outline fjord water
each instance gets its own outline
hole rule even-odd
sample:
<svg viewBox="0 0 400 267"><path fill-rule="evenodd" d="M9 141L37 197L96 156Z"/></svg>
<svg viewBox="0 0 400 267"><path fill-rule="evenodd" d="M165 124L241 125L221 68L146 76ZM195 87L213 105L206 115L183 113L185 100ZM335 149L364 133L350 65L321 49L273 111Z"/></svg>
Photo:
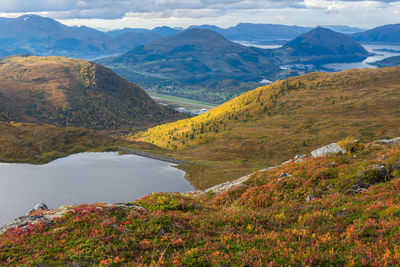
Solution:
<svg viewBox="0 0 400 267"><path fill-rule="evenodd" d="M194 189L184 177L185 173L173 167L173 164L134 155L119 155L115 151L106 153L80 153L56 160L44 165L0 163L0 225L7 223L11 220L27 213L35 205L41 202L46 203L49 208L56 208L65 204L74 205L101 202L112 203L133 201L142 196L155 192L186 192Z"/></svg>
<svg viewBox="0 0 400 267"><path fill-rule="evenodd" d="M400 51L400 45L385 45L387 44L382 45L364 44L363 47L369 52L375 54L360 62L348 63L339 63L327 64L322 67L336 71L342 71L352 69L371 68L375 68L377 67L368 63L373 63L384 59L390 57L395 56L399 56L400 53L395 53L384 51L378 51L381 49L390 49Z"/></svg>

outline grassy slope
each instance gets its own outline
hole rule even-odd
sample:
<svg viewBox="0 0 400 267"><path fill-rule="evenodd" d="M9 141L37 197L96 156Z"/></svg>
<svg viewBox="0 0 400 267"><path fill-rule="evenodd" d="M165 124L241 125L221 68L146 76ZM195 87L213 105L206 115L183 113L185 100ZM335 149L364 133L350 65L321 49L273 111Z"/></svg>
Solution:
<svg viewBox="0 0 400 267"><path fill-rule="evenodd" d="M9 57L0 61L0 120L54 124L60 126L70 126L100 129L142 128L159 123L173 120L183 117L176 112L157 104L138 86L129 82L103 66L86 61L59 57Z"/></svg>
<svg viewBox="0 0 400 267"><path fill-rule="evenodd" d="M400 120L400 68L354 70L337 73L313 73L278 82L246 93L200 116L159 126L131 138L152 143L170 149L170 155L183 157L203 163L202 167L193 167L187 168L190 181L201 189L243 175L253 170L277 164L297 154L309 152L311 148L327 144L350 135L363 141L369 141L389 136L398 136L400 132L399 126Z"/></svg>
<svg viewBox="0 0 400 267"><path fill-rule="evenodd" d="M29 231L17 229L11 230L0 236L0 264L5 265L85 265L98 264L116 266L123 264L139 266L211 266L222 266L243 265L247 266L312 265L358 265L379 266L400 264L400 240L399 236L400 222L400 174L400 145L391 147L370 145L351 155L332 156L306 160L300 163L292 163L267 171L256 173L242 186L221 194L196 197L173 194L156 194L140 199L135 203L144 206L148 211L108 207L101 204L76 206L66 216L56 220L52 226L40 225L32 226ZM374 184L362 193L353 195L349 190L357 179ZM376 164L385 166L385 176L374 175L369 170ZM279 179L281 172L290 173L290 177ZM306 197L311 194L317 198L306 202Z"/></svg>
<svg viewBox="0 0 400 267"><path fill-rule="evenodd" d="M39 164L46 163L57 158L66 156L70 154L86 151L105 151L111 150L115 151L117 146L121 145L136 149L158 151L152 145L143 143L131 142L127 142L115 139L97 132L81 128L73 128L71 127L61 128L49 125L37 125L24 123L12 123L0 122L0 161L5 162L26 162Z"/></svg>

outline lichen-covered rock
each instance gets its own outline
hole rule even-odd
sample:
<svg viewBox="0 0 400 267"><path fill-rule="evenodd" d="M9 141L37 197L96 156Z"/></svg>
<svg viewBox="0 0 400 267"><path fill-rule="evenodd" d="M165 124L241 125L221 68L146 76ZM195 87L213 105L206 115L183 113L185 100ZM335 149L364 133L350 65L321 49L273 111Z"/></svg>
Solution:
<svg viewBox="0 0 400 267"><path fill-rule="evenodd" d="M337 144L339 143L332 143L328 145L314 150L311 152L311 156L314 157L320 157L330 155L346 154L346 150L342 148Z"/></svg>
<svg viewBox="0 0 400 267"><path fill-rule="evenodd" d="M35 206L34 207L27 215L28 215L33 212L43 210L47 210L48 208L46 204L44 203L40 203Z"/></svg>

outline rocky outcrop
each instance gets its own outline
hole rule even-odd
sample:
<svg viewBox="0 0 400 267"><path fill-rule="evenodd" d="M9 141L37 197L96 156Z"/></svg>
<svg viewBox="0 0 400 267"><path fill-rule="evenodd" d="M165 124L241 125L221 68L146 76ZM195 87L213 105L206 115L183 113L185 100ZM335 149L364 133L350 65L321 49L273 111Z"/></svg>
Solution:
<svg viewBox="0 0 400 267"><path fill-rule="evenodd" d="M311 152L311 156L314 157L319 157L328 155L332 155L345 154L346 152L346 150L342 148L337 144L339 143L332 143L328 145L314 150Z"/></svg>
<svg viewBox="0 0 400 267"><path fill-rule="evenodd" d="M24 229L28 228L31 224L44 223L51 226L53 219L63 216L69 210L72 208L69 206L63 206L57 209L52 210L48 209L46 204L40 203L35 206L27 215L17 218L13 220L9 223L1 227L0 228L0 234L8 230L13 229L18 229L16 228Z"/></svg>
<svg viewBox="0 0 400 267"><path fill-rule="evenodd" d="M29 228L32 224L43 223L47 225L52 225L55 218L61 217L74 207L70 206L62 206L56 209L48 209L46 204L40 203L35 206L27 215L17 218L13 220L9 223L1 227L0 228L0 235L8 230L16 229L18 228L23 230ZM132 203L118 203L114 204L107 204L106 207L115 207L125 209L134 209L144 211L146 211L146 209L140 206L136 205Z"/></svg>

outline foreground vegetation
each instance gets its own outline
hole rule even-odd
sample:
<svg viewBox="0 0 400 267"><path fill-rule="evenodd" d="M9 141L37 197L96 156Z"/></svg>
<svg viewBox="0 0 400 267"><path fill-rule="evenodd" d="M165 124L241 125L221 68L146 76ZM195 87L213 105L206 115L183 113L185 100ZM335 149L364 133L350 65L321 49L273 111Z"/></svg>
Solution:
<svg viewBox="0 0 400 267"><path fill-rule="evenodd" d="M0 265L82 265L99 264L105 266L133 265L137 266L216 265L226 266L237 265L257 266L300 265L362 265L379 266L400 264L400 160L400 145L383 145L378 143L353 146L348 142L343 144L352 152L344 155L309 158L299 163L289 163L270 170L256 172L243 185L218 194L211 192L202 195L156 194L139 199L135 203L145 209L97 204L74 207L64 216L54 220L52 225L38 224L25 229L9 230L0 236Z"/></svg>
<svg viewBox="0 0 400 267"><path fill-rule="evenodd" d="M186 168L190 181L199 188L205 188L248 173L252 171L277 164L297 154L303 154L315 147L342 139L349 134L365 142L397 135L400 122L400 67L393 68L353 70L336 73L313 73L277 82L268 86L264 86L244 94L202 115L153 128L139 134L128 136L128 139L149 142L162 147L170 149L169 156L183 156L201 162L202 166L191 166Z"/></svg>

